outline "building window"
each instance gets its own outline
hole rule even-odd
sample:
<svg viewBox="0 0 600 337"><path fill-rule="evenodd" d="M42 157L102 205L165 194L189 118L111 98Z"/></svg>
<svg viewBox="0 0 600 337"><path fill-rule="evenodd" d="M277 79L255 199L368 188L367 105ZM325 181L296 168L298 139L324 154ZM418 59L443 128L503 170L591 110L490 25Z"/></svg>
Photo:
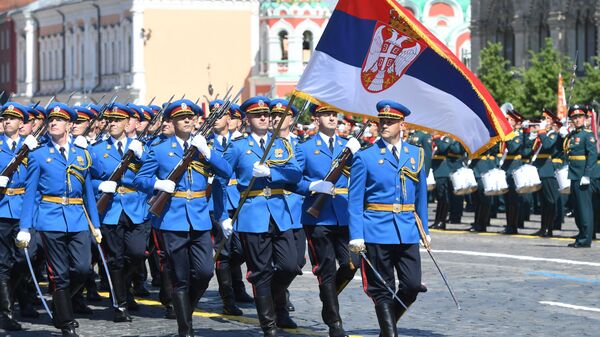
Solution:
<svg viewBox="0 0 600 337"><path fill-rule="evenodd" d="M284 30L280 32L279 33L280 44L281 52L281 60L288 60L288 32Z"/></svg>
<svg viewBox="0 0 600 337"><path fill-rule="evenodd" d="M460 55L462 63L469 69L471 68L471 53L470 49L465 48L461 48L460 51Z"/></svg>
<svg viewBox="0 0 600 337"><path fill-rule="evenodd" d="M310 31L305 31L303 34L303 63L306 64L308 63L312 54L313 46L313 33Z"/></svg>

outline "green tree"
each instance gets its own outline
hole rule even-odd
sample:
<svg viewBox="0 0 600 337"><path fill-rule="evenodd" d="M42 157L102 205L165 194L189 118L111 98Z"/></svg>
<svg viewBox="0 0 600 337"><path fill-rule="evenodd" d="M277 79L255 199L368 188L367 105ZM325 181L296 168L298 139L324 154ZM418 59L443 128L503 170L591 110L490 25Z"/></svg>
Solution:
<svg viewBox="0 0 600 337"><path fill-rule="evenodd" d="M593 57L592 63L585 63L584 68L585 76L577 78L575 83L572 101L571 104L577 103L586 104L600 100L600 56ZM567 98L569 94L568 84L566 84Z"/></svg>
<svg viewBox="0 0 600 337"><path fill-rule="evenodd" d="M502 46L500 43L493 43L489 42L486 48L481 50L481 59L480 66L477 72L479 78L499 105L508 102L515 103L515 98L520 90L521 84L519 80L515 75L516 71L510 64L508 60L501 56Z"/></svg>
<svg viewBox="0 0 600 337"><path fill-rule="evenodd" d="M561 55L553 46L551 39L547 37L544 48L537 52L530 51L529 67L524 72L522 95L517 108L521 113L527 117L538 115L542 108L546 107L555 110L557 102L558 74L563 73L564 84L568 95L568 89L572 73L569 69L573 66L569 58Z"/></svg>

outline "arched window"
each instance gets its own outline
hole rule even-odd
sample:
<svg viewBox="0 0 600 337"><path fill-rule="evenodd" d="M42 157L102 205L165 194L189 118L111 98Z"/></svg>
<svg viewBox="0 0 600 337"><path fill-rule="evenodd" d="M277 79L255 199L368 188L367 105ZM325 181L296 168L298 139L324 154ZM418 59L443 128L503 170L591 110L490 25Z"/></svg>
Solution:
<svg viewBox="0 0 600 337"><path fill-rule="evenodd" d="M310 31L305 31L303 34L303 63L306 64L308 63L312 54L313 48L313 33Z"/></svg>
<svg viewBox="0 0 600 337"><path fill-rule="evenodd" d="M278 35L279 35L281 51L281 60L288 60L288 32L284 30L283 30L281 31L280 31Z"/></svg>

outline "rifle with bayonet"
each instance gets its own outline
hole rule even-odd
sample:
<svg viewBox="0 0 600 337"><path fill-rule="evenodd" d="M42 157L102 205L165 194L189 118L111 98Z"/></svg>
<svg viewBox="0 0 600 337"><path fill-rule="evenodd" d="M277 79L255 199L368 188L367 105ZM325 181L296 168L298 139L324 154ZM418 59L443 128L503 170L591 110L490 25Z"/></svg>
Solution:
<svg viewBox="0 0 600 337"><path fill-rule="evenodd" d="M352 154L349 148L344 148L337 158L335 158L329 171L323 180L328 181L335 185L339 179L352 155ZM315 193L316 197L311 206L307 209L307 213L308 213L318 219L321 210L325 202L330 196L329 194L321 193ZM356 136L358 140L369 126L370 122L365 123Z"/></svg>
<svg viewBox="0 0 600 337"><path fill-rule="evenodd" d="M132 150L128 150L123 156L121 161L109 177L108 180L109 181L119 182L122 178L134 158L134 154ZM98 214L104 214L109 205L113 199L114 193L105 193L103 192L97 201L96 205L98 210ZM162 114L164 110L171 102L174 96L172 96L170 100L161 109L157 115ZM138 132L137 138L140 139L144 135L148 128L146 128L139 133Z"/></svg>
<svg viewBox="0 0 600 337"><path fill-rule="evenodd" d="M0 174L1 176L5 176L11 178L14 173L20 165L28 155L31 150L28 146L22 146L17 153L9 163ZM38 142L41 140L42 135L44 135L46 131L47 127L49 123L49 118L46 118L43 124L34 131L32 132L32 136L35 137ZM55 97L53 96L46 105L46 110Z"/></svg>
<svg viewBox="0 0 600 337"><path fill-rule="evenodd" d="M151 126L153 125L162 119L165 110L167 106L171 103L174 98L175 95L172 95L166 104L163 105L157 114L154 115L154 116L149 122L138 136L138 138L144 141L149 141L155 137L157 136L160 131L160 127L158 128L149 136L146 135ZM152 100L151 102L149 105L152 105Z"/></svg>
<svg viewBox="0 0 600 337"><path fill-rule="evenodd" d="M199 129L199 133L203 136L206 137L209 132L211 132L215 122L227 112L231 104L239 98L242 92L243 87L231 101L226 95L225 102L219 109L211 114L204 122ZM199 155L199 150L194 146L190 146L181 160L169 174L166 179L176 182L180 180L187 169L195 157ZM147 202L150 206L149 212L160 217L164 213L164 209L169 202L173 194L162 191L160 191Z"/></svg>
<svg viewBox="0 0 600 337"><path fill-rule="evenodd" d="M108 108L108 107L114 103L117 98L117 94L115 94L109 103L104 104L101 109L97 117L92 120L84 131L82 135L86 138L92 130L96 122L104 117L105 112Z"/></svg>

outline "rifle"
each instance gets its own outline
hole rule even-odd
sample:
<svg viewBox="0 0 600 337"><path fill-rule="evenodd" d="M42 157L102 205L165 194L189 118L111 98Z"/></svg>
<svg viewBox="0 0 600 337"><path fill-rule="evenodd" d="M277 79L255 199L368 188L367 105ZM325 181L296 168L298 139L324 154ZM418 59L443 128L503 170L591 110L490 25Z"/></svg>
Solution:
<svg viewBox="0 0 600 337"><path fill-rule="evenodd" d="M334 184L338 181L341 175L346 164L352 155L352 154L349 148L344 148L337 158L335 158L329 171L323 180L328 181ZM321 210L325 202L330 196L330 195L323 193L315 193L316 195L315 199L312 205L307 209L307 213L311 215L316 218L318 218ZM356 138L360 138L364 132L369 126L371 122L366 122L363 126L359 131Z"/></svg>
<svg viewBox="0 0 600 337"><path fill-rule="evenodd" d="M190 146L181 160L169 174L166 179L176 182L180 180L190 164L199 153L198 149L194 146ZM170 201L172 194L162 191L160 191L147 202L151 205L149 212L160 217L164 212L164 208ZM238 99L244 89L242 88L237 94L231 102L227 99L223 105L216 111L213 114L222 116L229 108L230 104ZM218 118L211 118L213 119L208 119L201 125L200 130L203 130L201 135L206 136L206 134L212 130L212 127Z"/></svg>
<svg viewBox="0 0 600 337"><path fill-rule="evenodd" d="M164 111L165 108L168 107L174 98L174 95L172 95L166 104L163 105L159 111L149 122L144 128L138 135L138 139L144 139L145 141L149 140L153 138L157 135L160 128L157 129L151 136L152 137L146 137L146 133L148 132L149 128L162 118ZM147 105L151 105L154 100L154 97L149 104Z"/></svg>
<svg viewBox="0 0 600 337"><path fill-rule="evenodd" d="M21 147L15 156L4 169L0 175L5 176L11 178L14 173L18 168L19 166L28 155L31 150L26 146L21 146ZM41 126L31 133L39 142L41 137L45 132L49 123L49 118L46 118ZM54 95L49 101L46 106L46 108L54 99Z"/></svg>
<svg viewBox="0 0 600 337"><path fill-rule="evenodd" d="M124 155L121 161L115 169L111 174L108 179L110 181L119 182L127 170L130 164L134 157L134 154L132 150L128 150ZM98 210L99 214L104 214L106 211L114 196L114 193L105 193L103 192L97 201L96 205ZM162 113L164 110L170 103L173 97L173 95L168 103L162 108L157 115ZM138 134L138 139L144 132L148 129L144 129L141 134Z"/></svg>
<svg viewBox="0 0 600 337"><path fill-rule="evenodd" d="M76 95L77 91L74 91L70 93L66 102L64 103L68 105L71 99L74 95L75 93Z"/></svg>
<svg viewBox="0 0 600 337"><path fill-rule="evenodd" d="M105 112L108 108L108 107L114 103L117 98L117 94L115 94L111 100L110 103L104 104L98 116L89 123L87 128L84 131L82 135L85 137L87 137L93 128L97 120L102 119L104 116Z"/></svg>

